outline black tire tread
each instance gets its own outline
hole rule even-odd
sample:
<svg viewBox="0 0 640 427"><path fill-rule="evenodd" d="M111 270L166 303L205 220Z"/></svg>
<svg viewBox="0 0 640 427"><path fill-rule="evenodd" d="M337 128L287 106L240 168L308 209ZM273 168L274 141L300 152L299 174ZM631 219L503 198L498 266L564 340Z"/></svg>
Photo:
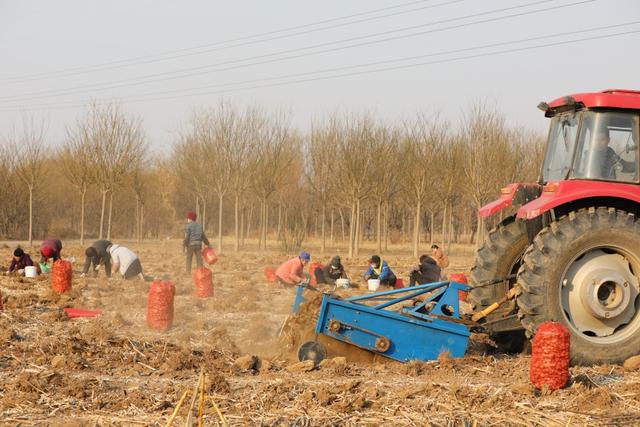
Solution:
<svg viewBox="0 0 640 427"><path fill-rule="evenodd" d="M565 244L596 228L625 228L640 237L640 223L633 214L613 208L603 207L590 207L571 212L544 228L535 238L533 243L525 253L523 262L518 273L517 283L521 288L521 292L517 299L519 317L530 338L541 323L548 320L559 321L565 320L552 318L545 297L545 287L549 285L549 278L544 275L557 260ZM582 364L590 364L604 362L614 362L618 361L615 356L610 356L610 360L602 360L602 355L597 352L590 353L583 345L572 340L571 358L573 363Z"/></svg>

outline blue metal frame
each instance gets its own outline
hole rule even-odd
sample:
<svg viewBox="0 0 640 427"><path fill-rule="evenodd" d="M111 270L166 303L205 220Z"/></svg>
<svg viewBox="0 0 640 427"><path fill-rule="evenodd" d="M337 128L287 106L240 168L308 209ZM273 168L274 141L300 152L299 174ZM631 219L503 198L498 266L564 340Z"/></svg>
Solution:
<svg viewBox="0 0 640 427"><path fill-rule="evenodd" d="M467 291L471 287L457 282L439 282L412 287L385 291L341 300L328 295L324 295L316 330L317 332L402 362L413 360L435 360L442 352L448 352L454 357L462 357L465 353L470 332L465 325L448 319L459 319L459 302L458 291ZM428 299L413 307L405 307L398 311L387 310L392 306L430 292L435 292ZM373 301L390 296L398 296L376 305L364 305L361 301Z"/></svg>

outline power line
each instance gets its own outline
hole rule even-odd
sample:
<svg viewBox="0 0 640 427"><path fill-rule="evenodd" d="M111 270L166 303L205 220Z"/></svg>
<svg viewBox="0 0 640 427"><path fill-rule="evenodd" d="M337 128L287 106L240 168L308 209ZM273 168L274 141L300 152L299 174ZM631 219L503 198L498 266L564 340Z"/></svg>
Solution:
<svg viewBox="0 0 640 427"><path fill-rule="evenodd" d="M313 52L304 53L250 63L203 71L205 69L252 60L312 49L320 47L395 33L402 31L470 18L510 10L522 8L543 3L547 3L555 0L542 0L521 5L504 8L443 20L392 30L336 41L323 43L305 47L280 51L237 60L226 61L214 64L189 68L177 71L158 73L141 77L122 79L103 83L82 85L72 88L31 92L19 95L12 95L0 97L0 101L13 101L66 96L85 92L89 90L107 90L116 88L136 86L170 80L248 67L326 53L406 38L445 31L509 19L522 16L590 3L598 0L587 0L501 16L429 30L362 42L344 46L340 46ZM144 78L165 76L169 76L140 81L135 81ZM195 72L173 76L173 74L181 73L192 70Z"/></svg>
<svg viewBox="0 0 640 427"><path fill-rule="evenodd" d="M56 71L37 73L28 75L0 78L0 84L19 83L84 74L101 71L170 60L194 55L198 55L215 51L265 42L287 37L291 37L339 27L418 11L462 2L467 0L454 0L443 3L415 8L357 20L309 30L250 41L246 41L254 38L274 35L280 33L343 20L422 3L432 2L434 0L419 0L392 6L386 7L340 17L332 18L301 25L231 39L184 48L167 51L151 55L145 55L91 65L64 69ZM229 46L224 45L238 42L243 42ZM185 53L196 49L197 52Z"/></svg>
<svg viewBox="0 0 640 427"><path fill-rule="evenodd" d="M481 53L445 59L384 67L370 70L356 71L327 76L313 77L288 81L264 84L232 89L204 92L192 94L185 94L125 101L125 103L135 103L174 99L197 96L227 93L248 90L282 86L326 80L384 72L430 65L440 64L511 53L584 42L640 33L640 29L603 35L593 36L570 40L554 42L530 46L506 49L497 51ZM529 38L515 41L498 43L453 51L423 55L415 57L384 61L380 61L376 64L408 60L436 55L443 55L466 50L474 50L501 45L518 43L579 33L640 23L639 22L620 24L588 30L583 30ZM76 108L85 106L87 103L77 103L73 105L58 104L39 105L37 109L60 106L54 109ZM3 112L12 111L25 111L24 109L2 109ZM375 63L350 66L350 68L364 67ZM330 72L331 69L307 73L314 74L325 72ZM262 80L284 79L284 76ZM98 105L110 103L107 101ZM135 96L148 96L148 94ZM196 90L196 87L188 90Z"/></svg>

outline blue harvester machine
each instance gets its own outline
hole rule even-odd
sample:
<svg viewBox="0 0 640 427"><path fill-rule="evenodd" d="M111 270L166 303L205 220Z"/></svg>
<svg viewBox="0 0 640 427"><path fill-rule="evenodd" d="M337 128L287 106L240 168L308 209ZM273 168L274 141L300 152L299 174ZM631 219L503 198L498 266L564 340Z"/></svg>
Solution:
<svg viewBox="0 0 640 427"><path fill-rule="evenodd" d="M427 361L437 359L440 354L447 352L453 357L464 357L470 333L468 322L460 318L459 303L459 291L468 291L470 287L461 283L445 281L411 287L385 291L343 299L324 293L315 332L402 362L416 360ZM299 356L300 360L313 359L319 362L326 354L324 349L318 342L307 342L300 347ZM300 285L297 292L293 310L297 312L301 303L304 302L303 291L310 286Z"/></svg>

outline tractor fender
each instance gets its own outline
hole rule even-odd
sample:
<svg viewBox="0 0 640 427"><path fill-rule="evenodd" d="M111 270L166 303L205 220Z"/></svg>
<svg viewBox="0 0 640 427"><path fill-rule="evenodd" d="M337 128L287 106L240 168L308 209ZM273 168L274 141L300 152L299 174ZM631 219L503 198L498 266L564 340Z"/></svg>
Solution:
<svg viewBox="0 0 640 427"><path fill-rule="evenodd" d="M623 199L629 200L636 203L640 203L640 188L638 185L607 182L599 181L577 180L569 180L565 181L548 182L542 189L542 194L534 200L521 206L517 212L517 218L527 220L533 219L558 206L582 199L598 197L605 197Z"/></svg>
<svg viewBox="0 0 640 427"><path fill-rule="evenodd" d="M489 203L479 209L478 215L484 218L489 217L512 205L522 205L539 196L542 186L536 183L513 183L501 189L501 193L500 198Z"/></svg>

